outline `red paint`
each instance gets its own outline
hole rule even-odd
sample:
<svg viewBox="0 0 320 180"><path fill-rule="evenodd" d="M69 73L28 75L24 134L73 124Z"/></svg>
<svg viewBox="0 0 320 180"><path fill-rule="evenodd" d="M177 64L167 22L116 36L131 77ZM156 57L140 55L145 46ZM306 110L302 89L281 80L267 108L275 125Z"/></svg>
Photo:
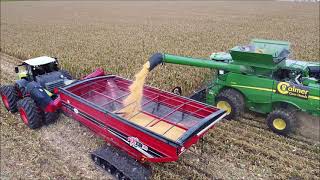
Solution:
<svg viewBox="0 0 320 180"><path fill-rule="evenodd" d="M58 94L58 97L54 100L49 103L45 108L44 111L47 112L54 112L62 106L60 97Z"/></svg>
<svg viewBox="0 0 320 180"><path fill-rule="evenodd" d="M17 93L19 98L23 98L23 95L21 91L19 90L17 90Z"/></svg>
<svg viewBox="0 0 320 180"><path fill-rule="evenodd" d="M206 132L206 131L199 135L194 134L183 143L174 145L175 141L162 140L153 133L147 134L147 129L141 126L141 130L134 125L130 125L130 121L121 118L116 112L121 110L122 101L129 93L129 87L132 82L117 76L107 76L109 77L94 78L68 86L60 90L59 94L62 104L62 110L83 124L110 143L120 148L139 161L147 162L165 162L176 161L181 153L182 149L188 148L199 140ZM155 88L145 86L143 94L144 100L142 103L143 112L148 115L155 118L154 122L163 121L186 130L188 130L203 121L205 118L218 110L214 107L205 105L180 96L175 95L171 93L165 92ZM148 157L144 154L131 146L127 141L128 137L137 138L142 144L163 155L160 157ZM164 112L159 114L152 114L152 110L158 104L162 104L163 110L168 109L168 112ZM124 134L126 140L123 140L113 133L114 129L118 133ZM184 116L190 116L189 121L181 117ZM90 106L87 102L92 103L95 107ZM184 121L178 121L180 116ZM88 75L85 79L94 76ZM104 113L105 109L109 113ZM74 94L70 96L68 93ZM149 104L151 108L148 108Z"/></svg>
<svg viewBox="0 0 320 180"><path fill-rule="evenodd" d="M26 113L24 109L22 108L19 109L20 116L23 121L27 126L28 124L28 118Z"/></svg>
<svg viewBox="0 0 320 180"><path fill-rule="evenodd" d="M10 108L9 104L8 99L5 95L1 95L2 100L6 108L9 110Z"/></svg>
<svg viewBox="0 0 320 180"><path fill-rule="evenodd" d="M53 90L54 95L55 94L58 94L59 92L59 90L56 86Z"/></svg>
<svg viewBox="0 0 320 180"><path fill-rule="evenodd" d="M80 79L82 79L82 80L96 77L100 76L104 76L105 74L104 70L101 68L97 68L95 71L88 75Z"/></svg>

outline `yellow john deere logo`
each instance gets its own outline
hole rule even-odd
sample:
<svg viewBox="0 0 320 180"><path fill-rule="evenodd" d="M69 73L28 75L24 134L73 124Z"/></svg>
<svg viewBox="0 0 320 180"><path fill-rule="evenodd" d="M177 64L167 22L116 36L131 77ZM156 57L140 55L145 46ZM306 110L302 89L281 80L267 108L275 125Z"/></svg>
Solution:
<svg viewBox="0 0 320 180"><path fill-rule="evenodd" d="M305 87L296 85L286 82L279 82L277 86L277 92L284 95L288 95L302 98L306 99L308 98L309 90Z"/></svg>

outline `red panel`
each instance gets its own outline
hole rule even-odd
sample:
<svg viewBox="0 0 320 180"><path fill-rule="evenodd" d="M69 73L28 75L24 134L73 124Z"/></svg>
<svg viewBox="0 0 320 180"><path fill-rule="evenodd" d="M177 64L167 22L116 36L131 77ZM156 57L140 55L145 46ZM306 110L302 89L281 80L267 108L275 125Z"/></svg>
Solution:
<svg viewBox="0 0 320 180"><path fill-rule="evenodd" d="M73 117L104 138L109 142L119 147L138 160L145 157L147 161L156 162L163 162L174 161L178 159L178 151L183 147L177 147L168 141L162 140L154 132L147 133L148 130L143 127L141 128L145 130L139 130L138 125L129 125L130 122L111 112L119 112L123 107L122 101L129 93L129 87L132 82L123 78L114 76L94 79L73 85L65 90L78 97L75 98L65 94L61 90L61 101L66 104L62 109ZM186 98L154 88L145 86L143 93L142 111L140 112L155 118L155 122L160 121L164 121L174 126L187 130L201 122L205 118L218 110L214 107L199 103ZM126 136L138 138L142 144L146 145L163 155L163 157L157 158L146 158L145 154L131 147L126 140L121 139L113 130ZM195 135L185 142L184 147L187 148L198 141L199 136ZM82 99L89 102L100 108L93 108L89 103L79 100ZM106 114L100 109L108 110L111 114ZM73 107L77 110L66 108L67 106ZM83 114L87 114L86 118L83 117ZM112 128L112 131L108 130L108 127ZM94 122L92 120L93 116Z"/></svg>
<svg viewBox="0 0 320 180"><path fill-rule="evenodd" d="M72 111L63 106L62 110L64 111L72 117L80 122L99 135L105 138L109 142L119 147L124 150L133 157L138 160L141 160L143 157L146 158L146 156L131 147L105 129L99 126L85 118L76 113L77 111L84 112L89 115L93 117L100 122L104 123L104 124L113 128L129 136L137 137L144 144L152 148L165 155L163 158L147 158L147 161L158 162L166 162L170 161L177 160L178 156L177 155L177 148L166 143L151 136L147 135L143 132L122 122L91 107L79 102L79 101L62 93L60 95L63 103L66 103L76 108L76 110Z"/></svg>

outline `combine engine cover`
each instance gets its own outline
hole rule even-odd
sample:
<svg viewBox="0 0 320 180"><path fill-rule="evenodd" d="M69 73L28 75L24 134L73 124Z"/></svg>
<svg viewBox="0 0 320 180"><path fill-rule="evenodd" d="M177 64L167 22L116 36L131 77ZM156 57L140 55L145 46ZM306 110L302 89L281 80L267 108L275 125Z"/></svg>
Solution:
<svg viewBox="0 0 320 180"><path fill-rule="evenodd" d="M65 80L69 80L61 73L62 72L56 71L54 72L53 72L41 75L36 76L36 81L43 87L49 91L52 92L55 87L61 87L65 85Z"/></svg>
<svg viewBox="0 0 320 180"><path fill-rule="evenodd" d="M309 74L309 76L314 78L319 81L320 81L320 66L308 66Z"/></svg>

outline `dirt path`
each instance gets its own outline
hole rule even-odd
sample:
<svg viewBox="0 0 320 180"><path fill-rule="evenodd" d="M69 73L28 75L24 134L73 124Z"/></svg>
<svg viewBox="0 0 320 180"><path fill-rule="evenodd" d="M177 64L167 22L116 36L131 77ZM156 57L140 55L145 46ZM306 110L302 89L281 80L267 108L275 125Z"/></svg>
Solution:
<svg viewBox="0 0 320 180"><path fill-rule="evenodd" d="M181 156L179 162L152 165L154 173L154 179L186 179L190 178L201 179L221 178L226 179L281 179L296 178L319 179L320 155L320 142L294 134L291 138L280 137L269 131L263 122L263 118L252 114L246 114L244 118L239 121L228 121L221 123L204 137L202 141ZM46 179L50 178L65 179L76 179L80 177L84 179L111 179L109 175L94 166L89 157L89 153L105 143L89 130L75 121L62 115L57 123L36 131L28 129L22 122L17 114L13 115L5 111L1 105L1 178L6 179L18 178L29 179ZM1 53L1 75L2 83L8 83L13 81L15 77L13 72L14 64L20 60Z"/></svg>

